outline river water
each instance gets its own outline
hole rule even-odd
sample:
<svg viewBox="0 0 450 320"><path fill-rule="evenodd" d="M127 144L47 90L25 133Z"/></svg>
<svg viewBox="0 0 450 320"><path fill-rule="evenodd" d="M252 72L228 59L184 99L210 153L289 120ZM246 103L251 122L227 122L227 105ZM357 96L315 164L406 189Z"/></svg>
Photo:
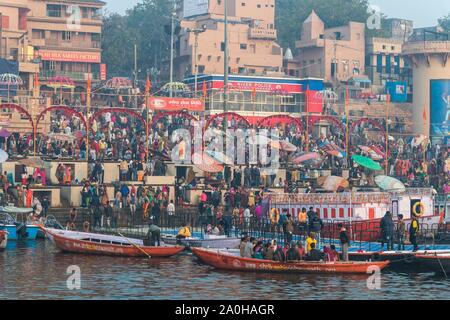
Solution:
<svg viewBox="0 0 450 320"><path fill-rule="evenodd" d="M0 253L0 299L162 299L203 299L207 300L230 299L291 299L295 300L314 299L368 299L372 300L379 299L450 299L450 280L433 273L411 274L388 271L383 272L381 280L381 290L369 290L367 286L367 275L293 275L249 273L218 271L200 263L190 252L168 259L118 258L61 253L49 241L9 242L7 250ZM67 285L67 268L74 265L79 266L81 273L81 288L77 290L68 290Z"/></svg>

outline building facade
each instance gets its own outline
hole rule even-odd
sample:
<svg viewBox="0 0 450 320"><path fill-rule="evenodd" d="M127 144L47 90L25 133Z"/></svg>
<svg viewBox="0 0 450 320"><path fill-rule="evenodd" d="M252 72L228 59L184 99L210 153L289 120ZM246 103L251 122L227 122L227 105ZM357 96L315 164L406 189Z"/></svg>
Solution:
<svg viewBox="0 0 450 320"><path fill-rule="evenodd" d="M39 72L39 65L38 61L34 55L33 49L29 44L29 38L27 32L27 15L29 11L27 4L27 0L4 0L0 2L1 25L0 58L17 65L18 74L24 82L20 89L28 91L32 89L33 83L33 78L34 74ZM7 73L2 71L0 73Z"/></svg>
<svg viewBox="0 0 450 320"><path fill-rule="evenodd" d="M57 76L64 76L73 80L80 91L84 91L89 77L94 81L100 80L101 57L101 41L102 23L101 10L105 3L97 0L27 0L29 10L27 30L31 45L35 48L37 55L41 58L40 83L44 86L50 78Z"/></svg>
<svg viewBox="0 0 450 320"><path fill-rule="evenodd" d="M365 24L350 21L348 25L334 28L326 29L324 23L318 15L313 11L309 17L304 21L301 34L301 39L295 43L298 53L292 60L285 62L285 72L289 75L304 78L310 77L315 78L323 78L326 83L337 85L339 82L346 81L355 76L364 75L365 71L364 67L365 47Z"/></svg>
<svg viewBox="0 0 450 320"><path fill-rule="evenodd" d="M230 74L253 75L279 75L281 71L283 53L281 47L276 43L277 31L275 27L275 0L261 0L257 2L249 0L227 0L228 7L229 67ZM195 73L195 65L198 64L198 74L224 74L224 19L225 1L221 0L205 1L203 7L193 5L199 1L189 0L184 1L183 19L181 24L182 30L179 36L177 57L175 61L175 76L179 79L183 79ZM195 29L204 29L205 31L198 34L197 40L195 34L188 31Z"/></svg>

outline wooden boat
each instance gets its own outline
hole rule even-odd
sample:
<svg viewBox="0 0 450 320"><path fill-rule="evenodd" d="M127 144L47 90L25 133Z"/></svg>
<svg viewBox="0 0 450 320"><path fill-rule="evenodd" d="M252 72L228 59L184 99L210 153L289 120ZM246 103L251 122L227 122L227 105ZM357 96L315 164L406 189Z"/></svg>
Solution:
<svg viewBox="0 0 450 320"><path fill-rule="evenodd" d="M419 265L425 270L434 271L439 273L450 274L450 251L445 253L433 253L415 254L415 258Z"/></svg>
<svg viewBox="0 0 450 320"><path fill-rule="evenodd" d="M193 253L203 262L216 268L220 269L238 271L265 272L298 273L329 273L366 274L371 272L370 267L377 267L381 270L389 265L389 261L365 262L309 262L305 261L284 263L273 261L248 258L243 258L239 256L239 252L235 250L218 250L198 248L192 248Z"/></svg>
<svg viewBox="0 0 450 320"><path fill-rule="evenodd" d="M35 240L39 229L39 227L27 221L27 215L34 211L29 208L1 207L0 208L0 227L8 232L8 236L9 240Z"/></svg>
<svg viewBox="0 0 450 320"><path fill-rule="evenodd" d="M205 235L202 237L192 237L181 240L181 243L187 247L191 248L194 247L206 248L217 249L234 249L239 247L241 240L240 238L228 237L225 235L213 236L215 235ZM166 244L170 244L175 245L177 242L176 235L162 235L162 239Z"/></svg>
<svg viewBox="0 0 450 320"><path fill-rule="evenodd" d="M7 246L8 236L8 232L4 230L0 230L0 251L5 250L6 246Z"/></svg>
<svg viewBox="0 0 450 320"><path fill-rule="evenodd" d="M137 239L132 239L116 236L62 230L43 228L48 238L54 243L56 247L62 251L67 252L89 254L114 256L137 257L145 257L149 255L152 257L171 257L183 251L186 248L182 246L172 246L168 245L158 246L144 246L143 240Z"/></svg>

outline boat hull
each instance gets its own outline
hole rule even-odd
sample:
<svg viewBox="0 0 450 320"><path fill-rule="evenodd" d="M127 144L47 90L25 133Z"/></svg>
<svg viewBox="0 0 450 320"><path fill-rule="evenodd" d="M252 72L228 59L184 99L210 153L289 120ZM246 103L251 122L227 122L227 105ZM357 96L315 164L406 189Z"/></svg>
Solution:
<svg viewBox="0 0 450 320"><path fill-rule="evenodd" d="M439 273L450 274L450 254L443 255L435 254L418 254L414 257L423 270L433 271Z"/></svg>
<svg viewBox="0 0 450 320"><path fill-rule="evenodd" d="M225 253L215 250L211 250L199 248L192 248L193 252L201 261L218 269L234 271L265 272L288 273L327 273L334 274L338 273L349 274L368 274L375 268L384 269L389 263L388 261L368 262L337 262L333 263L319 262L303 262L282 263L274 261L254 259L250 258L244 258L231 254Z"/></svg>
<svg viewBox="0 0 450 320"><path fill-rule="evenodd" d="M183 239L179 242L183 245L190 248L201 248L222 249L234 249L239 247L241 239L237 238L219 238L207 239L191 238ZM175 236L163 235L161 238L164 243L173 245L177 244L177 240Z"/></svg>
<svg viewBox="0 0 450 320"><path fill-rule="evenodd" d="M59 249L64 252L99 255L130 257L147 257L147 256L164 258L173 256L183 251L185 248L181 246L172 246L150 247L138 245L136 239L130 239L136 246L130 244L124 245L109 243L100 243L106 236L101 236L100 234L98 239L95 234L89 234L91 239L98 240L98 242L79 239L69 237L46 230L46 232L50 239L55 245ZM112 237L113 241L116 237Z"/></svg>
<svg viewBox="0 0 450 320"><path fill-rule="evenodd" d="M17 231L17 227L14 225L0 225L0 230L6 230L8 233L8 239L11 240L36 240L39 229L39 227L34 225L28 225L26 226L26 230L27 236L24 238L19 235Z"/></svg>

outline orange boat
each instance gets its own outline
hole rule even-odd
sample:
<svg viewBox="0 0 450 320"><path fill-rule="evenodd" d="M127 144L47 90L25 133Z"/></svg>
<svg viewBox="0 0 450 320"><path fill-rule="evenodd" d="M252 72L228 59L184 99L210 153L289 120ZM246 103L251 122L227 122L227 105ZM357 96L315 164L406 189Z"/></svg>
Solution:
<svg viewBox="0 0 450 320"><path fill-rule="evenodd" d="M388 266L389 261L365 262L309 262L305 261L284 263L273 261L248 258L243 258L239 256L239 250L220 250L197 248L192 248L193 253L202 261L207 264L219 269L238 271L265 272L298 273L336 273L359 274L364 274L373 273L375 266L381 270Z"/></svg>
<svg viewBox="0 0 450 320"><path fill-rule="evenodd" d="M62 251L67 252L88 254L131 257L171 257L183 251L186 248L182 246L171 246L167 245L159 246L144 246L142 240L115 236L80 232L43 228L48 238L54 243L56 247Z"/></svg>

